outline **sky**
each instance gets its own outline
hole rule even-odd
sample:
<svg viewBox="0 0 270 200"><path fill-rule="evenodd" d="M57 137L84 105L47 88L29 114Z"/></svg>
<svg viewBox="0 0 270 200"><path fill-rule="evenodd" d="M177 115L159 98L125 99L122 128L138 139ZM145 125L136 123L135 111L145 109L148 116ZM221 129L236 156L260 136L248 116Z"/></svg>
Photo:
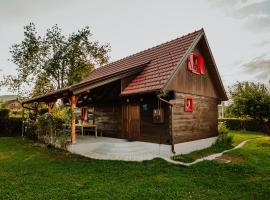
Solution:
<svg viewBox="0 0 270 200"><path fill-rule="evenodd" d="M0 79L3 75L16 74L16 65L9 61L11 57L9 49L13 44L20 43L23 39L23 27L31 22L34 22L40 35L45 35L46 29L58 24L62 29L64 34L68 35L88 25L93 33L93 40L97 40L102 44L107 43L111 44L110 61L114 61L121 58L202 28L204 29L223 82L226 88L236 82L245 80L268 83L270 79L270 0L135 0L66 0L0 0ZM0 95L11 93L5 88L1 88Z"/></svg>

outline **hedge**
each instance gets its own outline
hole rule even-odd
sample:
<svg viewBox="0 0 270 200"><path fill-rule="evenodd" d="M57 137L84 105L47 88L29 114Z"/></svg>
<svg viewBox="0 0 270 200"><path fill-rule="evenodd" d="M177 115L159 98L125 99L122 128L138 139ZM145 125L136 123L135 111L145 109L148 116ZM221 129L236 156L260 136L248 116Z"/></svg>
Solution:
<svg viewBox="0 0 270 200"><path fill-rule="evenodd" d="M7 119L9 116L9 109L8 109L2 108L4 109L0 109L0 120L3 119Z"/></svg>
<svg viewBox="0 0 270 200"><path fill-rule="evenodd" d="M230 118L226 118L222 119L219 119L219 122L225 122L226 126L231 130L238 130L255 131L262 132L264 131L264 127L263 126L258 120L252 119L248 119Z"/></svg>
<svg viewBox="0 0 270 200"><path fill-rule="evenodd" d="M0 118L0 136L17 136L21 135L22 129L22 122L21 118Z"/></svg>

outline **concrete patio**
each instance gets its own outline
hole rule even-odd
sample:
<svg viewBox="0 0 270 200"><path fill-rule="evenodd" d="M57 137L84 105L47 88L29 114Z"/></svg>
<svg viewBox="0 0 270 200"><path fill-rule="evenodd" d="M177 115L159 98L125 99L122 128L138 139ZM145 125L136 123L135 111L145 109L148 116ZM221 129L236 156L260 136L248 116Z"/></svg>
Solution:
<svg viewBox="0 0 270 200"><path fill-rule="evenodd" d="M171 160L170 157L174 155L171 150L171 145L159 144L146 142L134 141L130 141L123 139L104 137L86 136L79 135L77 138L76 143L68 146L68 151L73 153L92 158L96 159L109 160L114 160L137 161L150 160L157 157L161 157L166 160ZM174 145L174 149L176 154L185 154L189 153L193 151L200 150L208 147L212 145L216 142L217 136L209 138L187 142L176 144Z"/></svg>
<svg viewBox="0 0 270 200"><path fill-rule="evenodd" d="M68 147L68 150L73 153L96 159L111 160L137 161L150 160L156 157L160 157L169 158L172 154L170 145L159 144L144 142L134 141L130 141L123 139L112 138L106 137L84 136L77 136L76 143Z"/></svg>

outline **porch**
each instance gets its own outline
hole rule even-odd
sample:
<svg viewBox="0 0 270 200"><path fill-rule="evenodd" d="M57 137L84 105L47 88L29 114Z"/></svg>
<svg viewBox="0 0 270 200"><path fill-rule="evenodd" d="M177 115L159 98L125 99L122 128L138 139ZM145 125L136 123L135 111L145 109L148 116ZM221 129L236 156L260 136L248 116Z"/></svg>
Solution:
<svg viewBox="0 0 270 200"><path fill-rule="evenodd" d="M77 154L87 157L94 158L94 159L111 160L137 161L150 160L156 157L162 157L169 158L172 154L171 145L151 143L147 142L135 141L131 141L124 139L106 137L84 136L78 135L75 144L68 145L68 151Z"/></svg>

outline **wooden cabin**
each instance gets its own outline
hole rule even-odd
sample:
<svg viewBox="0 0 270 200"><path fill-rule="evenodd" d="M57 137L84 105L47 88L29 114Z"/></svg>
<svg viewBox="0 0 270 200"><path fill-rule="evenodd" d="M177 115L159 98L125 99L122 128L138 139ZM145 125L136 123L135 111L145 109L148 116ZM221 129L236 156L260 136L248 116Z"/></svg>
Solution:
<svg viewBox="0 0 270 200"><path fill-rule="evenodd" d="M46 102L50 107L56 99L62 98L69 100L72 110L76 107L83 108L92 108L98 131L105 136L132 140L171 145L173 152L175 144L209 138L215 138L218 134L217 130L218 118L218 104L228 99L215 62L206 38L205 31L202 29L189 34L132 55L93 70L89 76L83 81L79 83L60 90L24 101L23 104L38 102ZM72 121L72 142L76 141L75 122L75 118Z"/></svg>

